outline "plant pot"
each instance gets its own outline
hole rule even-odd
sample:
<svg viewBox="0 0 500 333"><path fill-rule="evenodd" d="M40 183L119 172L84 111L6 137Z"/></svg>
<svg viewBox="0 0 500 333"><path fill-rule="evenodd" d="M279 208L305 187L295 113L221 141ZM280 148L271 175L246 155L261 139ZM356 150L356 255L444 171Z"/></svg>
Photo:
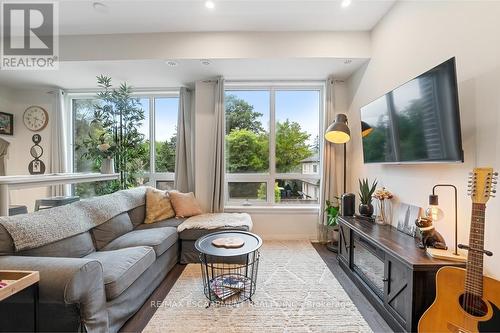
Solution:
<svg viewBox="0 0 500 333"><path fill-rule="evenodd" d="M104 159L103 159L100 170L102 174L111 174L115 173L114 164L114 159L112 158L106 158Z"/></svg>
<svg viewBox="0 0 500 333"><path fill-rule="evenodd" d="M326 245L327 249L333 252L337 253L338 249L339 237L339 226L337 225L335 226L327 226L327 243Z"/></svg>
<svg viewBox="0 0 500 333"><path fill-rule="evenodd" d="M333 242L336 243L339 241L339 228L338 226L334 226L334 227L329 226L327 230L328 230L329 235L328 236L328 240Z"/></svg>
<svg viewBox="0 0 500 333"><path fill-rule="evenodd" d="M368 204L360 204L359 207L359 212L361 216L370 217L372 216L374 212L374 208L372 204L370 203Z"/></svg>

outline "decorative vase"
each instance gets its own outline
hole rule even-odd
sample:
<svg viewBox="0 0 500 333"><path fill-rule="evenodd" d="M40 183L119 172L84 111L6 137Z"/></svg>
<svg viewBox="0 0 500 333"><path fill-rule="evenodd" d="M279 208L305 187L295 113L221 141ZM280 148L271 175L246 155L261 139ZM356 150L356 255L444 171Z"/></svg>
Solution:
<svg viewBox="0 0 500 333"><path fill-rule="evenodd" d="M380 225L391 224L392 214L392 204L390 200L388 199L379 199L377 205L377 212L375 222Z"/></svg>
<svg viewBox="0 0 500 333"><path fill-rule="evenodd" d="M360 204L359 207L359 211L360 215L366 217L370 217L373 215L374 209L373 205L370 203L368 204Z"/></svg>
<svg viewBox="0 0 500 333"><path fill-rule="evenodd" d="M114 164L114 159L110 157L103 159L100 170L102 174L111 174L115 173Z"/></svg>

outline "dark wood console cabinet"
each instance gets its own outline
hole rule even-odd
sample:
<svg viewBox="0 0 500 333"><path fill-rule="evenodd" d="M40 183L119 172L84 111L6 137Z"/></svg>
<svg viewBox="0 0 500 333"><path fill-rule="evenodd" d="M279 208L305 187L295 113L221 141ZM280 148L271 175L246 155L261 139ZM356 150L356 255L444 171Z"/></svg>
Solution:
<svg viewBox="0 0 500 333"><path fill-rule="evenodd" d="M444 266L449 265L464 267L461 263L433 258L427 255L425 251L417 247L417 239L403 233L391 226L382 226L363 220L352 217L339 217L339 246L338 259L340 265L382 316L395 331L416 332L419 319L423 313L432 303L435 297L435 275L438 269Z"/></svg>

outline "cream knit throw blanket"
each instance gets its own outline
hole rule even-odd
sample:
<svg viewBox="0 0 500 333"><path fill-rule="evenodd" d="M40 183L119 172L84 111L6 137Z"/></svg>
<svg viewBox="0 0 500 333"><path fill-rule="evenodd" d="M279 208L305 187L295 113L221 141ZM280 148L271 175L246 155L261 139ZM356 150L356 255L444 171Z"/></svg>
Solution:
<svg viewBox="0 0 500 333"><path fill-rule="evenodd" d="M18 251L36 248L57 241L85 232L99 225L120 214L145 204L145 186L133 189L120 191L107 195L79 201L69 205L43 210L30 214L19 215L8 217L0 217L0 224L2 224L13 239L15 250Z"/></svg>
<svg viewBox="0 0 500 333"><path fill-rule="evenodd" d="M246 213L208 213L191 217L187 219L176 228L179 233L187 229L214 229L228 227L236 227L247 226L250 231L253 225L250 215Z"/></svg>

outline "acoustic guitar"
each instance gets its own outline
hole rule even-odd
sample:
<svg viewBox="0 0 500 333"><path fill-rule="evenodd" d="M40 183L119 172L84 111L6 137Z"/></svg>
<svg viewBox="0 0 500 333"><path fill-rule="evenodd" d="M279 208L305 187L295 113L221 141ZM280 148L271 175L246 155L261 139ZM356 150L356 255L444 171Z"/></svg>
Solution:
<svg viewBox="0 0 500 333"><path fill-rule="evenodd" d="M454 267L443 267L436 274L436 297L434 302L421 317L418 326L418 331L422 333L433 332L451 332L458 333L481 332L500 332L500 282L491 278L483 276L483 258L485 254L491 256L492 252L484 250L484 232L486 203L495 191L494 186L497 180L498 173L494 173L492 168L475 168L469 179L469 193L472 198L472 212L469 242L469 246L459 245L459 247L468 250L466 269Z"/></svg>

